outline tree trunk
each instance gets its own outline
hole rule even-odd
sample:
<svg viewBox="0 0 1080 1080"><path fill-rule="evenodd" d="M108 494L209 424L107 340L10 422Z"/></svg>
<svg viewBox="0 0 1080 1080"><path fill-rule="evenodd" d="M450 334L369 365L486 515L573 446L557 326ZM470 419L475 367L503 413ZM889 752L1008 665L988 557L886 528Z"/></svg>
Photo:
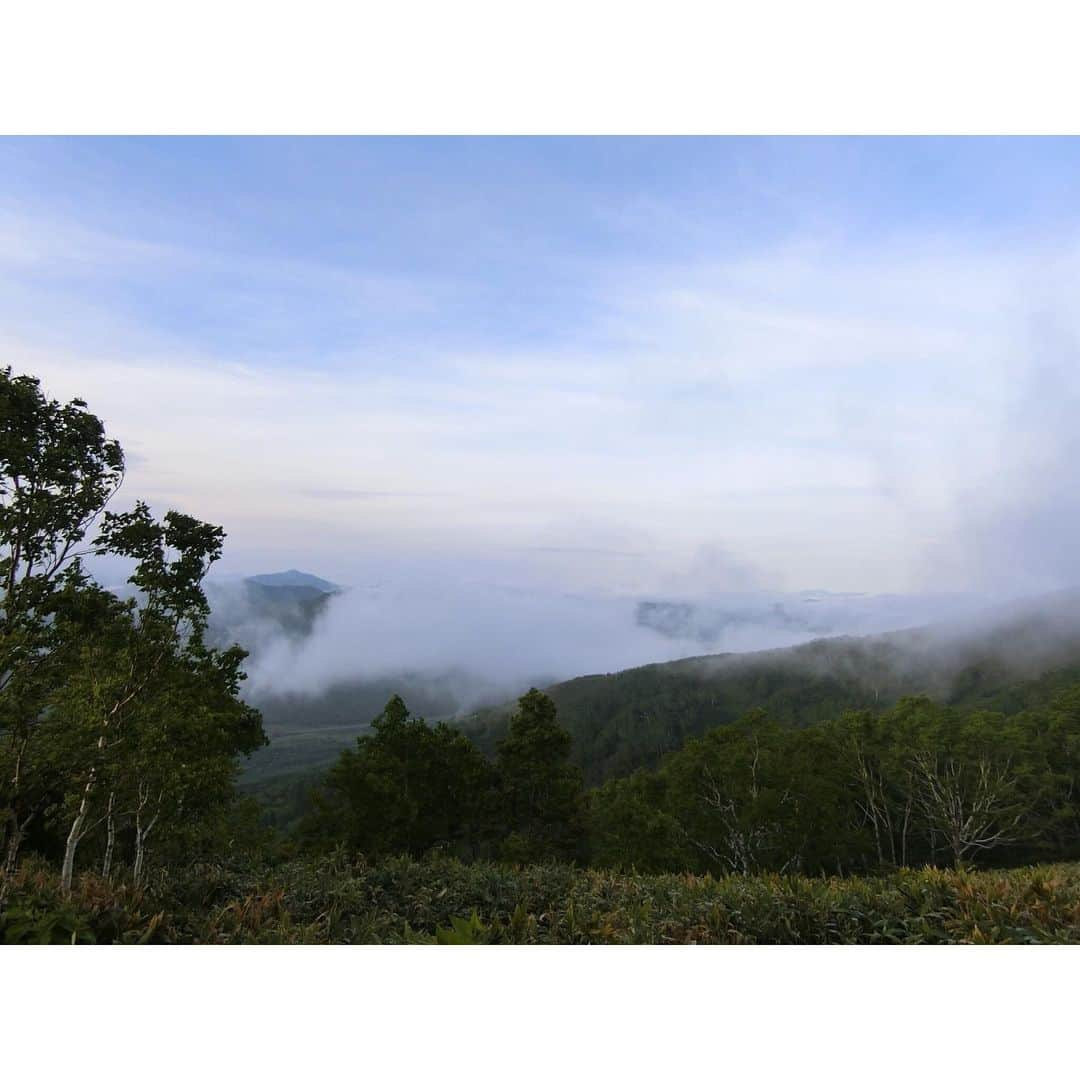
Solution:
<svg viewBox="0 0 1080 1080"><path fill-rule="evenodd" d="M6 848L3 871L0 875L0 909L2 909L9 888L10 880L14 873L17 861L19 847L22 839L22 830L17 821L13 821Z"/></svg>
<svg viewBox="0 0 1080 1080"><path fill-rule="evenodd" d="M148 789L140 783L139 800L136 810L135 835L135 855L132 874L134 886L140 885L144 865L146 849L146 842L160 816L160 807L163 793L159 794L157 811L144 827L142 823L142 811L148 800Z"/></svg>
<svg viewBox="0 0 1080 1080"><path fill-rule="evenodd" d="M21 843L25 833L25 828L34 815L32 812L26 822L20 822L16 803L20 785L22 762L28 739L24 737L19 743L19 747L15 754L15 766L11 784L11 796L10 801L11 815L5 828L7 839L2 877L0 881L0 901L6 894L9 879L14 872Z"/></svg>
<svg viewBox="0 0 1080 1080"><path fill-rule="evenodd" d="M138 886L143 870L145 846L144 845L144 835L141 829L137 829L135 841L135 854L132 873L134 885Z"/></svg>
<svg viewBox="0 0 1080 1080"><path fill-rule="evenodd" d="M5 851L5 855L3 867L0 873L0 902L6 896L10 880L14 873L17 865L19 852L29 826L37 816L41 808L41 803L37 803L20 822L17 812L13 812L10 821L10 828Z"/></svg>
<svg viewBox="0 0 1080 1080"><path fill-rule="evenodd" d="M876 806L871 806L871 818L873 829L878 865L881 866L885 864L884 856L880 833L880 828Z"/></svg>
<svg viewBox="0 0 1080 1080"><path fill-rule="evenodd" d="M135 856L132 874L134 885L138 886L141 881L147 847L147 840L159 815L155 815L145 828L136 828L135 849Z"/></svg>
<svg viewBox="0 0 1080 1080"><path fill-rule="evenodd" d="M4 877L8 878L13 875L17 864L18 854L24 834L24 825L13 818L11 825L11 829L7 844L3 871Z"/></svg>
<svg viewBox="0 0 1080 1080"><path fill-rule="evenodd" d="M115 843L115 833L116 835L114 810L115 798L115 792L110 792L107 813L107 841L102 868L102 876L107 879L110 877L112 860Z"/></svg>
<svg viewBox="0 0 1080 1080"><path fill-rule="evenodd" d="M901 866L907 866L908 833L912 807L912 801L909 795L905 808L902 831L901 844Z"/></svg>
<svg viewBox="0 0 1080 1080"><path fill-rule="evenodd" d="M61 890L66 895L70 895L72 888L73 873L75 856L78 844L81 838L81 831L86 819L86 808L81 808L70 829L66 843L61 875Z"/></svg>
<svg viewBox="0 0 1080 1080"><path fill-rule="evenodd" d="M76 849L85 832L86 820L89 812L91 796L95 781L95 773L92 771L85 787L78 811L73 822L67 838L61 874L61 889L66 896L71 892Z"/></svg>
<svg viewBox="0 0 1080 1080"><path fill-rule="evenodd" d="M950 845L952 849L953 859L953 864L955 869L960 869L962 865L962 858L964 850L964 842L961 834L958 828L953 833L950 840Z"/></svg>

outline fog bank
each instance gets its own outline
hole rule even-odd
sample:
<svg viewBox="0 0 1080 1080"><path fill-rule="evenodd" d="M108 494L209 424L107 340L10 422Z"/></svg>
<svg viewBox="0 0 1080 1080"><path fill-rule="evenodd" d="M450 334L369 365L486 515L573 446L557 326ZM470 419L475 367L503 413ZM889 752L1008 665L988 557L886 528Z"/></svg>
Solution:
<svg viewBox="0 0 1080 1080"><path fill-rule="evenodd" d="M534 684L544 685L581 675L608 672L696 655L780 648L835 634L865 634L913 626L976 609L984 601L968 596L868 596L821 593L782 594L752 593L670 598L574 593L447 582L401 582L373 587L356 586L329 598L306 636L272 633L262 624L249 666L252 695L319 695L340 684L401 676L413 682L425 678L456 685L457 707L465 709L485 700L500 700Z"/></svg>

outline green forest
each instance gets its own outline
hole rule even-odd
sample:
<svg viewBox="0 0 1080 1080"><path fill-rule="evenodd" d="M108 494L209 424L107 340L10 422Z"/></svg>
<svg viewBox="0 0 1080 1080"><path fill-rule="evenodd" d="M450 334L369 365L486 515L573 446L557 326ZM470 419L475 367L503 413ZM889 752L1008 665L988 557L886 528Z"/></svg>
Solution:
<svg viewBox="0 0 1080 1080"><path fill-rule="evenodd" d="M930 647L917 670L900 663L890 640L817 642L761 662L707 657L531 689L510 706L430 725L396 692L332 766L243 785L243 769L269 743L259 711L243 697L245 651L210 634L205 577L223 553L225 530L184 513L109 509L124 477L124 452L83 400L52 401L34 377L0 370L0 812L0 942L299 942L428 943L1080 941L1080 649L1065 641L1052 670L1037 672L979 655L941 660ZM110 592L92 576L99 559L124 567L128 588Z"/></svg>

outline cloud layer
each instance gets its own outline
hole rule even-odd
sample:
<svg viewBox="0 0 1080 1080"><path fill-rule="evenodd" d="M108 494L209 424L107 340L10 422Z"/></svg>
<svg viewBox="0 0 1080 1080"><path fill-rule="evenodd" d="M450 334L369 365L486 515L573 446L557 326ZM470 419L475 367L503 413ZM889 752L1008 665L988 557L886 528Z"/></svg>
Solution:
<svg viewBox="0 0 1080 1080"><path fill-rule="evenodd" d="M715 594L709 600L647 601L644 608L635 598L491 586L482 582L449 584L442 578L351 590L332 598L320 615L310 636L288 637L242 617L224 589L215 594L220 614L244 629L255 649L250 664L250 689L256 698L280 694L314 696L341 683L399 679L403 688L434 679L455 698L459 710L516 696L531 685L543 686L580 675L612 672L639 665L716 652L743 652L787 646L834 634L863 634L914 626L973 610L979 602L959 596L876 597L825 595Z"/></svg>
<svg viewBox="0 0 1080 1080"><path fill-rule="evenodd" d="M432 231L418 231L386 209L387 222L337 189L312 208L307 234L283 213L305 203L307 178L216 228L209 210L188 200L174 220L146 201L75 208L0 190L0 359L43 376L50 394L86 397L130 453L124 496L179 507L226 526L229 569L250 572L297 564L359 586L420 576L454 589L461 581L628 594L766 589L1021 591L1066 586L1080 579L1080 502L1074 492L1080 370L1074 297L1080 249L1073 227L1004 231L891 219L868 232L869 206L846 209L824 194L821 161L794 147L789 153L813 164L804 189L769 155L742 153L746 181L725 180L732 208L752 207L757 228L734 228L701 193L638 190L604 201L520 151L514 175L535 185L516 202L499 187L487 207L451 169L442 183L459 194L459 221L438 216L438 180L405 170L400 193ZM357 221L382 244L377 265L357 242ZM832 144L837 176L858 157L849 144ZM333 247L335 222L351 240L346 253Z"/></svg>

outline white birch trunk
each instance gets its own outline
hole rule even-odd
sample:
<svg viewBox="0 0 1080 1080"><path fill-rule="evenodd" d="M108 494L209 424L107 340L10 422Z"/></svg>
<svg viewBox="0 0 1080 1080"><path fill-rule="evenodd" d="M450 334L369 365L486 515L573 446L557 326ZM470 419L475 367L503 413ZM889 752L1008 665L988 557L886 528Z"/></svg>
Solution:
<svg viewBox="0 0 1080 1080"><path fill-rule="evenodd" d="M96 775L92 772L90 778L86 784L79 808L68 834L61 874L61 890L67 896L71 893L75 857L78 845L84 835L90 804L90 797L92 793Z"/></svg>
<svg viewBox="0 0 1080 1080"><path fill-rule="evenodd" d="M107 879L110 877L112 861L115 843L115 833L116 835L114 808L115 802L115 791L110 792L107 813L107 840L102 869L102 876Z"/></svg>

